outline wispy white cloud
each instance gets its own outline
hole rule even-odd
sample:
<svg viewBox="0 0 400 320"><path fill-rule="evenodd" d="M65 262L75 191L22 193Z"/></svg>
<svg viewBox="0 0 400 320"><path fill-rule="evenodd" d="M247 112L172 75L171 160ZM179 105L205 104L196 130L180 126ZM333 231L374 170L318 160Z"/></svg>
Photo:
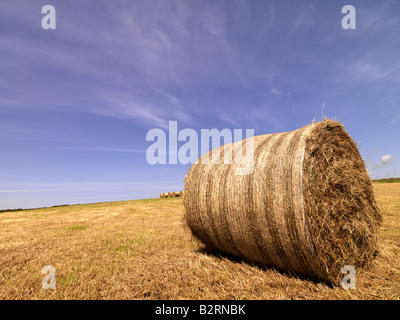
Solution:
<svg viewBox="0 0 400 320"><path fill-rule="evenodd" d="M166 98L167 98L167 101L175 105L181 105L182 103L177 97L171 94L161 91L157 90L157 92Z"/></svg>
<svg viewBox="0 0 400 320"><path fill-rule="evenodd" d="M360 61L350 66L350 71L353 75L353 77L359 80L370 82L378 79L382 79L390 73L384 71L381 67L377 65L372 63Z"/></svg>
<svg viewBox="0 0 400 320"><path fill-rule="evenodd" d="M8 124L0 123L0 140L13 141L19 140L34 141L82 141L82 132L73 126L58 124L44 126L36 123L26 123Z"/></svg>
<svg viewBox="0 0 400 320"><path fill-rule="evenodd" d="M165 91L156 89L148 91L146 95L131 95L115 91L110 91L105 94L101 94L101 99L105 102L101 106L89 108L91 112L105 116L120 118L130 120L138 120L150 125L166 129L168 129L168 121L175 120L188 124L192 124L196 123L192 116L189 108L176 96Z"/></svg>
<svg viewBox="0 0 400 320"><path fill-rule="evenodd" d="M400 23L396 13L393 10L393 3L390 1L383 1L375 10L371 10L371 8L367 6L356 6L358 16L363 18L358 19L357 31L363 32L367 32L371 33L383 28L394 28L398 27Z"/></svg>
<svg viewBox="0 0 400 320"><path fill-rule="evenodd" d="M56 191L53 189L6 189L4 190L0 189L0 193L22 193L39 192L47 192Z"/></svg>
<svg viewBox="0 0 400 320"><path fill-rule="evenodd" d="M378 164L377 164L371 167L376 168L381 168L388 164L393 158L393 156L389 154L387 155L383 155L381 158L381 159Z"/></svg>
<svg viewBox="0 0 400 320"><path fill-rule="evenodd" d="M267 10L266 14L267 16L264 20L264 25L262 26L260 36L262 36L272 27L275 22L275 8L273 3L272 1L267 3Z"/></svg>
<svg viewBox="0 0 400 320"><path fill-rule="evenodd" d="M269 124L268 133L272 133L272 131L276 131L282 128L282 123L273 111L273 109L267 106L264 108L259 108L249 111L244 117L252 124L253 128L258 129L266 130L266 124Z"/></svg>
<svg viewBox="0 0 400 320"><path fill-rule="evenodd" d="M301 8L295 17L291 24L292 32L297 32L302 30L305 28L309 27L315 23L315 17L317 16L315 12L317 10L316 9L313 4L310 3L306 5L302 5Z"/></svg>
<svg viewBox="0 0 400 320"><path fill-rule="evenodd" d="M22 102L16 99L1 99L0 97L0 106L10 105L14 107L15 106L21 103Z"/></svg>
<svg viewBox="0 0 400 320"><path fill-rule="evenodd" d="M274 86L271 90L271 93L278 95L284 94L282 93L284 92L280 90L275 88Z"/></svg>
<svg viewBox="0 0 400 320"><path fill-rule="evenodd" d="M109 191L113 190L146 191L150 191L154 190L154 185L158 188L165 188L165 190L176 188L177 184L169 183L165 181L156 181L152 180L145 183L143 181L125 182L106 182L102 181L84 182L66 182L54 183L50 182L36 183L20 183L0 184L0 193L32 193L51 192L53 193L62 192L91 191ZM7 199L1 199L0 202L7 202Z"/></svg>
<svg viewBox="0 0 400 320"><path fill-rule="evenodd" d="M163 117L163 113L166 114L159 107L149 104L145 102L136 102L132 100L129 100L122 98L119 99L115 97L113 98L109 96L105 98L108 103L100 108L95 108L91 109L91 112L106 116L107 116L125 119L134 119L138 120L143 121L148 124L166 129L168 129L168 121L166 117Z"/></svg>
<svg viewBox="0 0 400 320"><path fill-rule="evenodd" d="M70 148L65 148L63 149L72 150L91 151L110 152L132 153L146 153L146 150L135 149L117 148L97 147L74 147Z"/></svg>
<svg viewBox="0 0 400 320"><path fill-rule="evenodd" d="M7 177L21 177L21 175L12 174L6 173L1 173L0 171L0 176Z"/></svg>
<svg viewBox="0 0 400 320"><path fill-rule="evenodd" d="M231 82L239 80L244 85L248 68L242 64L244 48L234 46L227 36L228 26L228 13L223 4L202 5L197 8L184 1L165 2L159 1L140 6L135 3L126 4L128 10L121 10L120 6L112 3L101 4L103 10L107 8L108 20L114 23L106 26L89 18L85 24L77 23L77 18L86 18L86 11L74 17L69 11L67 19L63 20L63 28L57 29L57 46L52 45L51 41L46 41L40 46L33 37L22 40L16 37L4 37L0 39L0 45L30 64L23 67L17 65L14 67L27 75L34 69L41 68L59 73L67 72L68 76L84 79L82 93L87 92L95 97L101 95L96 105L83 103L76 103L71 96L54 95L54 99L48 98L47 103L36 103L32 97L25 97L23 105L27 108L37 109L39 105L45 105L53 111L57 106L61 109L67 108L107 116L128 119L134 119L163 128L167 127L166 119L176 119L186 123L197 123L192 114L193 105L184 103L176 95L171 93L171 88L192 88L222 77ZM168 104L154 98L152 88L159 88L159 92L167 98ZM238 18L245 16L238 8L248 8L246 1L241 1L234 11ZM119 95L127 95L128 89L132 96L120 99ZM119 92L110 92L112 86L120 88ZM75 86L72 79L65 89L69 92L68 85ZM13 15L17 15L17 10L10 9ZM23 9L23 14L29 16L27 12ZM199 113L203 109L199 109L194 112ZM109 57L113 57L111 65ZM225 72L229 69L232 74Z"/></svg>
<svg viewBox="0 0 400 320"><path fill-rule="evenodd" d="M223 8L219 7L210 9L204 10L200 17L200 21L202 26L206 32L213 36L221 38L225 36L226 31L226 18L223 12Z"/></svg>
<svg viewBox="0 0 400 320"><path fill-rule="evenodd" d="M224 122L229 124L235 127L239 127L239 121L238 123L239 118L231 112L219 111L218 110L217 118L223 121Z"/></svg>
<svg viewBox="0 0 400 320"><path fill-rule="evenodd" d="M400 122L400 114L396 116L387 124L394 124Z"/></svg>

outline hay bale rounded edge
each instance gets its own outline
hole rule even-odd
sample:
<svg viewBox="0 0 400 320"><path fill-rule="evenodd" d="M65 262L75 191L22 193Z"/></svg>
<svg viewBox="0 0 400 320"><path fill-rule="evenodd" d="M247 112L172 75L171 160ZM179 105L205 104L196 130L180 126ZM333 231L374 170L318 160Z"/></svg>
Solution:
<svg viewBox="0 0 400 320"><path fill-rule="evenodd" d="M239 165L234 162L230 164L210 162L206 164L199 158L189 171L185 179L184 198L185 220L193 235L211 249L238 256L281 269L297 272L318 279L338 284L343 275L340 271L343 266L351 265L357 268L369 263L377 251L377 232L382 219L374 194L374 189L357 146L340 123L327 119L290 132L271 134L253 137L254 145L254 171L248 175L235 175L235 170ZM245 151L244 140L231 145L235 151L240 143ZM224 145L219 151L223 156ZM212 151L207 156L213 157Z"/></svg>

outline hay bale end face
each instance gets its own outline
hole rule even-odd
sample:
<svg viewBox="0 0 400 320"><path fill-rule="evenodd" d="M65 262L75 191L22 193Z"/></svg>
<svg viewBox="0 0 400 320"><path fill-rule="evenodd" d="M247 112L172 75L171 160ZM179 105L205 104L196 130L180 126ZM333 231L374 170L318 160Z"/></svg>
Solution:
<svg viewBox="0 0 400 320"><path fill-rule="evenodd" d="M185 220L193 235L210 248L282 269L296 272L333 283L338 284L344 275L340 273L342 266L351 265L357 268L369 263L377 250L377 231L382 219L375 199L373 186L356 145L340 123L330 120L325 120L290 132L265 135L253 137L254 145L254 171L248 175L235 175L235 169L240 165L209 162L205 164L199 159L191 168L185 179L184 200ZM245 140L233 144L234 149L241 143L245 150ZM223 156L223 146L219 151ZM211 151L207 156L213 157Z"/></svg>

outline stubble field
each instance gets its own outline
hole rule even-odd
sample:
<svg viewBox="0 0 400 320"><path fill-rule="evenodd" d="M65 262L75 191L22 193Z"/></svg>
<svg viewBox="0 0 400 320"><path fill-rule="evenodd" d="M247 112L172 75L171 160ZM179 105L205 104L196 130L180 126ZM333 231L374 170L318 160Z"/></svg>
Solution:
<svg viewBox="0 0 400 320"><path fill-rule="evenodd" d="M380 252L368 270L357 270L356 289L349 290L310 280L295 274L287 273L239 259L205 251L202 245L195 241L183 224L183 206L181 198L171 198L102 203L0 213L0 299L400 299L400 183L376 183L375 187L378 200L383 209L384 222L380 231ZM43 275L41 271L44 265L52 265L56 271L56 289L42 289Z"/></svg>

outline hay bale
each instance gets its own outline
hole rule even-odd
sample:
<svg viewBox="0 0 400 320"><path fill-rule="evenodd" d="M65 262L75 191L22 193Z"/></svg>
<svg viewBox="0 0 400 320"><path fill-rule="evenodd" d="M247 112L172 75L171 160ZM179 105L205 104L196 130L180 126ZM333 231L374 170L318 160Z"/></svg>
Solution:
<svg viewBox="0 0 400 320"><path fill-rule="evenodd" d="M168 192L168 197L173 197L173 192Z"/></svg>
<svg viewBox="0 0 400 320"><path fill-rule="evenodd" d="M180 192L173 192L173 197L180 197Z"/></svg>
<svg viewBox="0 0 400 320"><path fill-rule="evenodd" d="M162 193L160 193L160 198L164 198L164 194Z"/></svg>
<svg viewBox="0 0 400 320"><path fill-rule="evenodd" d="M191 168L185 179L184 200L185 220L193 235L210 248L285 270L289 270L338 284L343 275L339 272L344 265L351 265L357 268L370 262L377 249L377 231L382 219L375 199L373 185L369 177L357 146L340 123L328 119L321 122L312 124L291 132L263 135L252 138L254 142L254 172L248 175L234 175L238 164L216 164L211 161L206 165L200 158ZM245 140L230 145L236 149ZM224 146L219 151L222 156ZM207 156L213 157L211 152Z"/></svg>

